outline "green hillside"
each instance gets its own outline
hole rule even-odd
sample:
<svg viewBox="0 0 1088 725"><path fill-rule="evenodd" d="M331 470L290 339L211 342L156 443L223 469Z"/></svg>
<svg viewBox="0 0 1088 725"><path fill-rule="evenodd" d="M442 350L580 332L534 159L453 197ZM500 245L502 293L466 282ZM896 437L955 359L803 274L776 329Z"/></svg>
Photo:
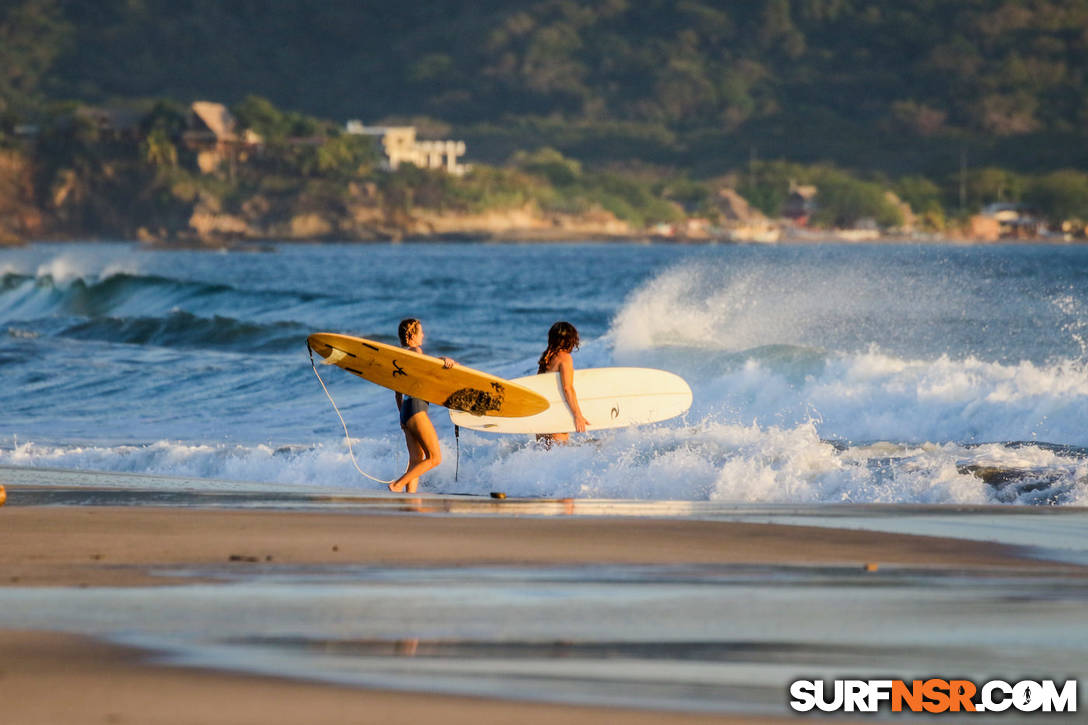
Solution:
<svg viewBox="0 0 1088 725"><path fill-rule="evenodd" d="M266 97L280 107L335 120L428 117L434 126L469 140L473 157L500 162L519 149L550 146L589 162L641 161L689 168L709 176L760 158L805 162L830 161L847 168L939 175L955 169L965 149L973 165L997 165L1028 173L1088 164L1088 0L756 0L740 3L647 0L455 2L361 3L354 0L94 0L9 0L0 17L0 95L9 121L32 115L48 100L107 102L136 98L211 99L233 104L251 93Z"/></svg>

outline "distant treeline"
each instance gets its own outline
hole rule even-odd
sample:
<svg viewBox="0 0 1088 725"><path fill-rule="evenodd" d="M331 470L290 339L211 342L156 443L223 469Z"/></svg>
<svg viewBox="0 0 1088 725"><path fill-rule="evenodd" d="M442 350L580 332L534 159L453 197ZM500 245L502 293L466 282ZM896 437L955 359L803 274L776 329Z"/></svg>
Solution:
<svg viewBox="0 0 1088 725"><path fill-rule="evenodd" d="M425 118L420 123L467 140L475 158L501 163L525 148L549 147L593 165L629 162L680 167L703 179L762 160L833 164L851 170L942 178L958 169L964 156L972 169L993 166L1034 174L1088 166L1088 0L755 0L727 4L702 0L435 0L401 3L313 0L9 0L0 11L0 108L6 127L42 112L49 100L75 99L102 104L136 98L211 99L233 104L254 93L281 107L338 121Z"/></svg>

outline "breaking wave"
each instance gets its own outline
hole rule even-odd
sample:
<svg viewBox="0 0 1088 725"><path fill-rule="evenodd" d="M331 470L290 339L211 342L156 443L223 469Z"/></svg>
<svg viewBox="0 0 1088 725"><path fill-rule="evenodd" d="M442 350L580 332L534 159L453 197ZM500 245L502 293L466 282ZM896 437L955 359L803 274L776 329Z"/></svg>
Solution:
<svg viewBox="0 0 1088 725"><path fill-rule="evenodd" d="M310 370L301 340L314 329L391 329L406 312L445 321L427 349L511 378L534 369L541 342L536 332L557 318L573 319L584 332L578 367L629 365L667 369L682 375L693 388L694 406L685 416L650 427L602 432L577 445L544 451L525 438L462 432L458 481L452 426L439 408L431 408L447 462L423 480L425 490L536 496L800 503L806 502L1088 505L1088 306L1082 290L1054 277L1053 264L1028 252L992 252L990 267L979 266L977 252L782 250L708 250L662 267L654 247L643 267L622 268L634 250L606 250L611 265L584 265L585 248L568 252L595 280L563 301L514 287L500 299L497 271L481 299L458 279L471 279L480 263L514 267L526 252L513 248L482 252L459 268L457 252L427 248L447 276L404 288L370 277L363 252L315 249L275 268L311 264L296 280L266 272L260 285L224 284L185 278L185 266L148 272L122 259L90 263L63 256L28 268L0 267L0 370L15 387L0 391L0 463L379 490L354 472L332 411ZM349 423L361 466L382 479L399 474L407 463L390 393L330 368L327 381ZM326 286L317 284L347 258L355 264ZM336 296L299 290L351 290Z"/></svg>

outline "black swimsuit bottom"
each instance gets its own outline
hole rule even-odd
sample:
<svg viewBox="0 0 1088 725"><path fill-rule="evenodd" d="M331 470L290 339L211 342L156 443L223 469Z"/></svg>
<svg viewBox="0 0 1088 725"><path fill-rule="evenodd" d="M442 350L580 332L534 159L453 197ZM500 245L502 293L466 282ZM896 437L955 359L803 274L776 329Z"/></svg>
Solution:
<svg viewBox="0 0 1088 725"><path fill-rule="evenodd" d="M404 396L400 409L400 423L402 427L406 425L409 419L418 413L427 411L429 407L429 403L409 396Z"/></svg>

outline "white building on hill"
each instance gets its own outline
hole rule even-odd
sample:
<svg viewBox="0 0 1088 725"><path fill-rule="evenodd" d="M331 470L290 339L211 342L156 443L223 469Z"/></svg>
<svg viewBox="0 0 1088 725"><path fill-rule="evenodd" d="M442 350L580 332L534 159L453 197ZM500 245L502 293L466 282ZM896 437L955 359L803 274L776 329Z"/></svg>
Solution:
<svg viewBox="0 0 1088 725"><path fill-rule="evenodd" d="M345 131L350 134L375 136L380 138L386 157L385 167L393 171L403 163L408 163L424 169L443 169L453 175L462 176L470 167L457 161L466 153L466 144L462 141L445 140L437 141L421 141L416 139L416 130L414 126L389 127L379 126L367 126L357 119L346 123Z"/></svg>

